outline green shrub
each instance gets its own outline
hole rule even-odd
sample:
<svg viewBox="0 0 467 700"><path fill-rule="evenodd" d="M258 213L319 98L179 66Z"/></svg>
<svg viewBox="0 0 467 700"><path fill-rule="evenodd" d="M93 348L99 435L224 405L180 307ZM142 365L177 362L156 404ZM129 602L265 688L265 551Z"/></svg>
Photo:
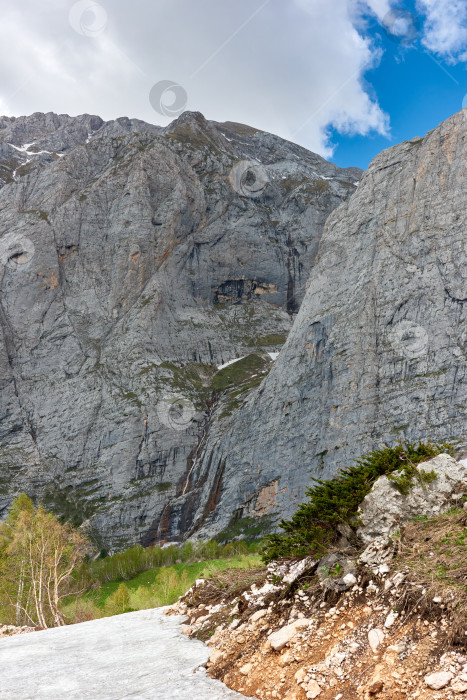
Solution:
<svg viewBox="0 0 467 700"><path fill-rule="evenodd" d="M127 586L123 583L121 583L115 592L110 595L106 602L105 609L107 614L114 615L124 613L130 609L130 594Z"/></svg>
<svg viewBox="0 0 467 700"><path fill-rule="evenodd" d="M77 596L76 599L63 605L63 612L65 620L67 624L73 624L97 619L103 617L103 611L95 604L93 600L81 596Z"/></svg>
<svg viewBox="0 0 467 700"><path fill-rule="evenodd" d="M158 546L144 548L139 544L125 551L101 558L93 562L88 562L82 565L77 575L80 587L84 589L94 588L102 584L124 580L130 580L142 572L163 566L170 566L180 562L193 562L205 560L234 557L248 552L255 553L259 551L260 543L254 541L250 547L243 539L223 546L214 540L205 542L187 542L182 546L171 546L162 548Z"/></svg>
<svg viewBox="0 0 467 700"><path fill-rule="evenodd" d="M356 514L359 506L377 479L383 475L389 475L396 488L406 493L416 478L424 484L437 477L433 473L415 469L416 465L443 452L453 454L453 447L449 444L419 443L398 444L394 447L385 447L359 459L354 466L339 470L335 478L328 481L314 479L315 485L307 490L308 501L300 505L290 521L281 520L280 527L284 530L284 534L271 534L266 537L263 549L263 558L266 562L284 557L303 556L310 554L324 555L339 536L336 526L341 522L356 527Z"/></svg>

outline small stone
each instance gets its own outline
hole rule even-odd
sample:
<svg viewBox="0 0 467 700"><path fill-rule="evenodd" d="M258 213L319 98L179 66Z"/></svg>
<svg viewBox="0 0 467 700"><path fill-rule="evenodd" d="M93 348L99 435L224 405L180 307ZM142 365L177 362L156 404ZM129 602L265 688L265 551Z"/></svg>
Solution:
<svg viewBox="0 0 467 700"><path fill-rule="evenodd" d="M393 585L397 587L400 585L405 578L406 577L404 573L398 572L393 578Z"/></svg>
<svg viewBox="0 0 467 700"><path fill-rule="evenodd" d="M241 674L246 676L247 675L251 672L252 668L252 664L250 663L248 663L244 665L239 669Z"/></svg>
<svg viewBox="0 0 467 700"><path fill-rule="evenodd" d="M300 668L294 675L294 679L298 684L302 683L306 676L306 671L304 668Z"/></svg>
<svg viewBox="0 0 467 700"><path fill-rule="evenodd" d="M288 650L284 652L286 653L281 654L280 658L278 660L278 665L282 667L290 665L293 661L293 656L289 650Z"/></svg>
<svg viewBox="0 0 467 700"><path fill-rule="evenodd" d="M379 680L376 680L368 686L368 691L370 695L375 695L379 693L383 690L384 685L383 681Z"/></svg>
<svg viewBox="0 0 467 700"><path fill-rule="evenodd" d="M432 689L437 690L441 689L447 686L453 678L453 674L450 672L442 671L440 672L434 673L426 676L424 680L425 680L426 685Z"/></svg>
<svg viewBox="0 0 467 700"><path fill-rule="evenodd" d="M394 623L397 617L397 613L393 611L391 611L387 617L385 621L384 626L387 628L391 627Z"/></svg>
<svg viewBox="0 0 467 700"><path fill-rule="evenodd" d="M384 638L384 632L380 629L375 629L370 630L368 634L368 642L374 654L382 642Z"/></svg>
<svg viewBox="0 0 467 700"><path fill-rule="evenodd" d="M321 688L319 684L315 681L311 679L307 686L307 690L306 697L310 699L311 700L313 700L319 696L321 692Z"/></svg>
<svg viewBox="0 0 467 700"><path fill-rule="evenodd" d="M357 583L357 579L356 578L352 573L348 573L343 577L343 581L346 585L350 587Z"/></svg>
<svg viewBox="0 0 467 700"><path fill-rule="evenodd" d="M282 628L271 634L268 638L268 640L271 646L275 651L279 651L296 635L300 628L309 626L308 625L313 621L308 619L300 619Z"/></svg>
<svg viewBox="0 0 467 700"><path fill-rule="evenodd" d="M267 609L261 609L253 613L253 614L250 618L250 622L256 622L267 614Z"/></svg>
<svg viewBox="0 0 467 700"><path fill-rule="evenodd" d="M463 693L467 691L467 682L465 682L456 678L451 684L450 689L457 693Z"/></svg>
<svg viewBox="0 0 467 700"><path fill-rule="evenodd" d="M209 661L212 665L216 663L224 658L224 655L220 650L213 648L210 655Z"/></svg>

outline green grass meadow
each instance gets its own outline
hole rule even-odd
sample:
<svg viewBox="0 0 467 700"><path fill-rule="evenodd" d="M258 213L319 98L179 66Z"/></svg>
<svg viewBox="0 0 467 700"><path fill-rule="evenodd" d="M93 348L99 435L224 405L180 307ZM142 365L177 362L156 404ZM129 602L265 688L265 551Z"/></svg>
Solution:
<svg viewBox="0 0 467 700"><path fill-rule="evenodd" d="M79 596L72 596L63 607L67 621L71 623L84 621L131 611L160 607L172 604L181 596L185 594L197 579L210 577L217 572L232 568L243 569L253 568L261 565L261 557L257 555L241 555L232 558L207 560L199 562L181 563L149 569L128 580L118 580L105 583Z"/></svg>

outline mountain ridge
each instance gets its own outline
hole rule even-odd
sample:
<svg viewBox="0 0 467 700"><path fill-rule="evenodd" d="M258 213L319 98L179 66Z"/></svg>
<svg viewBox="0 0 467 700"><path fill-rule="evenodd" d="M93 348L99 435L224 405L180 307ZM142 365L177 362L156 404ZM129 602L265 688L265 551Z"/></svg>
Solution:
<svg viewBox="0 0 467 700"><path fill-rule="evenodd" d="M329 216L304 299L292 329L271 372L236 413L231 424L215 417L192 481L202 504L205 490L214 480L215 469L222 465L223 485L217 508L208 515L199 506L192 521L193 534L204 537L254 517L267 518L290 517L313 477L327 479L362 455L384 444L417 440L454 441L462 452L466 443L466 373L465 302L467 298L465 228L465 111L458 113L427 134L385 150L373 160L354 194ZM175 523L184 503L178 498L171 521Z"/></svg>
<svg viewBox="0 0 467 700"><path fill-rule="evenodd" d="M280 138L246 126L208 122L198 113L184 113L166 128L124 118L106 123L96 116L37 115L0 119L0 336L0 516L19 491L25 491L76 522L88 520L107 547L113 550L135 541L150 541L163 531L166 503L187 491L208 421L223 386L214 391L211 385L219 364L247 355L240 380L259 381L283 343L301 302L327 215L354 191L360 170L342 169ZM207 497L207 508L216 498L215 490Z"/></svg>

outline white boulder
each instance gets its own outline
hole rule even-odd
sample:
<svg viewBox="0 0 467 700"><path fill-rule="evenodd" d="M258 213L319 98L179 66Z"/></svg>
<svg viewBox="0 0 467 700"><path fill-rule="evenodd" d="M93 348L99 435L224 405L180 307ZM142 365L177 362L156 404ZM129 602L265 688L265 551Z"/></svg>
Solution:
<svg viewBox="0 0 467 700"><path fill-rule="evenodd" d="M253 613L250 618L250 622L254 622L253 623L257 621L266 615L267 615L267 609L260 609Z"/></svg>
<svg viewBox="0 0 467 700"><path fill-rule="evenodd" d="M447 454L441 454L417 467L428 472L433 470L437 476L434 481L427 483L421 483L415 479L407 495L402 495L386 476L379 477L361 504L358 514L361 524L357 531L358 536L365 542L369 543L377 538L390 535L402 525L417 516L424 515L432 517L438 515L452 505L454 496L467 492L467 467Z"/></svg>
<svg viewBox="0 0 467 700"><path fill-rule="evenodd" d="M279 651L297 634L300 628L307 627L313 622L309 619L298 619L292 623L283 627L270 635L269 634L268 640L272 649Z"/></svg>
<svg viewBox="0 0 467 700"><path fill-rule="evenodd" d="M375 628L370 630L368 634L368 638L369 644L374 654L382 642L384 638L384 632L380 629Z"/></svg>
<svg viewBox="0 0 467 700"><path fill-rule="evenodd" d="M433 673L425 677L425 682L427 686L434 690L439 690L447 686L453 678L453 674L450 672L444 671Z"/></svg>

